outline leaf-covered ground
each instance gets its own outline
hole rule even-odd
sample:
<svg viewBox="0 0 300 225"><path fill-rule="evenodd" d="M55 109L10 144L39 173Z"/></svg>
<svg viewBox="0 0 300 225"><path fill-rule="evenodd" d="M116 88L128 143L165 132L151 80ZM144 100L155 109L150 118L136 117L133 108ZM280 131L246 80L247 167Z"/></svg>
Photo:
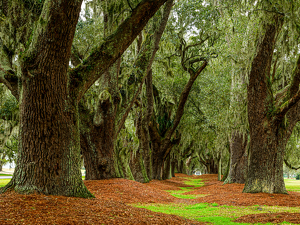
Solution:
<svg viewBox="0 0 300 225"><path fill-rule="evenodd" d="M96 181L85 181L86 186L95 195L96 199L88 199L53 196L48 196L36 194L32 195L22 195L11 192L0 195L0 224L205 224L202 222L188 219L174 215L155 212L142 208L135 207L132 205L139 204L149 205L153 204L174 205L192 205L187 207L191 213L197 206L201 210L208 209L213 216L214 213L210 207L215 207L213 210L223 210L221 206L236 207L237 215L244 215L236 219L237 222L257 223L262 221L263 223L270 222L279 223L284 221L295 223L300 221L300 213L289 212L282 212L269 211L268 205L288 206L297 209L296 211L300 212L300 194L295 192L291 192L287 195L255 194L247 194L241 193L244 185L222 185L222 182L217 182L217 175L188 176L178 173L176 177L165 181L153 181L147 184L142 184L134 181L123 179L115 179ZM238 214L238 207L254 206L259 210L259 214ZM213 203L209 206L201 205L196 205L204 202ZM185 194L188 198L182 198ZM192 199L189 196L197 196ZM203 180L205 184L203 187Z"/></svg>

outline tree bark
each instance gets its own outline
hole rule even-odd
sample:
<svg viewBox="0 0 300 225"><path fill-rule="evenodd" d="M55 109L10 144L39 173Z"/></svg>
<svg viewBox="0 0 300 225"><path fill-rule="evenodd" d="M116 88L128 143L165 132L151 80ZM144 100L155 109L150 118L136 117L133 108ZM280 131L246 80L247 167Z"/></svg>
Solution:
<svg viewBox="0 0 300 225"><path fill-rule="evenodd" d="M243 184L245 183L247 167L247 144L247 139L245 135L243 135L238 131L233 131L232 134L230 144L230 160L229 173L227 178L224 183L239 183Z"/></svg>
<svg viewBox="0 0 300 225"><path fill-rule="evenodd" d="M171 169L171 164L170 155L168 155L164 163L163 171L163 175L162 179L164 180L172 178Z"/></svg>
<svg viewBox="0 0 300 225"><path fill-rule="evenodd" d="M174 177L175 177L175 173L176 165L178 162L177 162L173 159L171 162L171 176Z"/></svg>
<svg viewBox="0 0 300 225"><path fill-rule="evenodd" d="M149 137L148 130L144 128L147 123L145 120L146 117L143 114L143 110L141 109L138 117L136 121L136 125L137 135L139 139L139 148L136 153L134 157L131 157L131 169L134 179L139 182L145 183L150 181L149 176L151 179L149 172L150 153L149 150Z"/></svg>
<svg viewBox="0 0 300 225"><path fill-rule="evenodd" d="M285 147L290 135L289 132L294 128L284 124L284 115L298 102L296 100L298 96L295 97L287 95L288 100L287 103L274 105L274 101L272 91L268 81L270 78L270 68L276 40L276 36L280 31L282 24L282 18L277 16L274 23L267 24L263 40L258 47L258 52L252 63L252 68L249 76L248 95L248 117L250 129L249 162L246 183L243 192L252 193L260 192L273 193L287 193L284 182L283 175L283 162L285 151ZM295 118L291 118L290 124L294 124ZM298 82L297 90L300 87Z"/></svg>

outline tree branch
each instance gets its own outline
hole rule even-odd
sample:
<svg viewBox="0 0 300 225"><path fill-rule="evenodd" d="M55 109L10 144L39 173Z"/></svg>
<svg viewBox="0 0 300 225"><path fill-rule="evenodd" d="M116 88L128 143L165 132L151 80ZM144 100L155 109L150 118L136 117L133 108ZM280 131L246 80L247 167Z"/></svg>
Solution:
<svg viewBox="0 0 300 225"><path fill-rule="evenodd" d="M288 168L295 170L296 170L300 169L300 165L299 167L294 167L285 159L284 158L284 162Z"/></svg>
<svg viewBox="0 0 300 225"><path fill-rule="evenodd" d="M188 82L185 86L180 96L179 103L174 120L174 121L173 125L171 129L167 131L166 135L166 139L170 139L173 133L176 129L183 115L184 111L184 107L189 95L192 86L199 75L205 68L209 62L205 61L204 62L202 65L195 73L191 74L191 76Z"/></svg>
<svg viewBox="0 0 300 225"><path fill-rule="evenodd" d="M152 41L150 37L146 40L140 54L139 55L137 61L137 63L142 71L145 71L145 75L143 78L138 90L137 91L130 104L127 108L125 113L122 118L119 124L118 130L116 134L117 135L118 135L123 126L128 115L133 105L141 91L147 76L151 76L152 78L152 73L151 69L154 58L157 51L159 47L159 43L162 35L167 23L168 19L172 6L173 0L168 0L164 9L164 14L161 20L159 28L157 30L154 35L154 42L152 47L151 45ZM149 56L148 52L150 47L152 49L152 53L150 59Z"/></svg>
<svg viewBox="0 0 300 225"><path fill-rule="evenodd" d="M300 54L297 61L297 63L293 72L293 77L292 84L288 87L290 87L287 96L288 100L283 103L276 111L276 115L275 115L277 119L282 119L286 114L293 106L299 102L300 98L300 92L299 88L300 80Z"/></svg>
<svg viewBox="0 0 300 225"><path fill-rule="evenodd" d="M72 65L76 67L77 66L82 62L83 57L79 52L77 48L73 45L72 44L71 52L71 56L70 58Z"/></svg>
<svg viewBox="0 0 300 225"><path fill-rule="evenodd" d="M70 72L71 86L71 91L73 92L73 96L76 96L78 101L79 101L81 97L89 88L103 73L106 70L116 61L131 44L139 33L140 33L149 20L155 13L167 0L144 0L140 3L139 3L135 9L133 9L132 14L118 27L116 31L105 40L102 44L95 48L91 54L77 67Z"/></svg>
<svg viewBox="0 0 300 225"><path fill-rule="evenodd" d="M176 145L180 143L181 139L181 135L180 134L178 138L176 138L170 142L169 143L169 147L168 147L166 152L164 153L163 160L165 160L167 156L168 156L172 149L174 145Z"/></svg>
<svg viewBox="0 0 300 225"><path fill-rule="evenodd" d="M18 82L18 78L13 71L7 71L1 67L1 64L0 67L0 83L6 84L5 85L11 92L18 101L19 99L19 95Z"/></svg>

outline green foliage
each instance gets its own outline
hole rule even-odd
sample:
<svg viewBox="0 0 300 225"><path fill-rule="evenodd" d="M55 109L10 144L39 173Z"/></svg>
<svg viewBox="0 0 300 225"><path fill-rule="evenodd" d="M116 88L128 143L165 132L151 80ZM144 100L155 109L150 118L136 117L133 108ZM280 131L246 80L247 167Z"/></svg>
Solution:
<svg viewBox="0 0 300 225"><path fill-rule="evenodd" d="M17 100L11 95L6 98L4 102L4 103L1 104L0 113L0 118L4 118L10 120L14 118L15 119L19 118L18 117L19 107Z"/></svg>

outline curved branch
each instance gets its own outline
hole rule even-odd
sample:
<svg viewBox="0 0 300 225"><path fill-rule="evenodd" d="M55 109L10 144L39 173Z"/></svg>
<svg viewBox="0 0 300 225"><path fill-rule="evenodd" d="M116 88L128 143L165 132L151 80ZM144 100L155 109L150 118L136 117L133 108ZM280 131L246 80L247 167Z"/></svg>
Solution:
<svg viewBox="0 0 300 225"><path fill-rule="evenodd" d="M202 65L195 73L191 74L191 76L188 82L185 86L184 89L181 94L180 97L179 103L174 120L174 121L173 125L171 129L167 131L166 135L166 139L171 139L171 137L174 132L179 124L184 112L184 108L193 84L201 72L204 70L208 63L209 62L205 61L204 62Z"/></svg>
<svg viewBox="0 0 300 225"><path fill-rule="evenodd" d="M284 158L284 162L288 168L295 170L296 170L300 169L300 165L299 167L294 167L285 159Z"/></svg>
<svg viewBox="0 0 300 225"><path fill-rule="evenodd" d="M277 110L276 117L278 119L282 119L286 114L293 106L299 102L300 98L300 89L291 99L286 102Z"/></svg>
<svg viewBox="0 0 300 225"><path fill-rule="evenodd" d="M300 98L300 92L299 88L300 80L300 54L297 61L297 63L293 72L293 79L291 85L287 87L289 87L288 92L286 97L288 100L283 103L276 111L276 115L275 115L277 119L282 119L286 114L293 106L299 102Z"/></svg>
<svg viewBox="0 0 300 225"><path fill-rule="evenodd" d="M70 72L71 86L71 90L76 97L79 102L81 97L98 78L116 61L131 44L147 23L148 21L155 13L167 0L144 0L140 3L139 3L135 9L133 9L132 14L118 27L116 31L105 40L102 44L95 48L91 54L77 67Z"/></svg>

